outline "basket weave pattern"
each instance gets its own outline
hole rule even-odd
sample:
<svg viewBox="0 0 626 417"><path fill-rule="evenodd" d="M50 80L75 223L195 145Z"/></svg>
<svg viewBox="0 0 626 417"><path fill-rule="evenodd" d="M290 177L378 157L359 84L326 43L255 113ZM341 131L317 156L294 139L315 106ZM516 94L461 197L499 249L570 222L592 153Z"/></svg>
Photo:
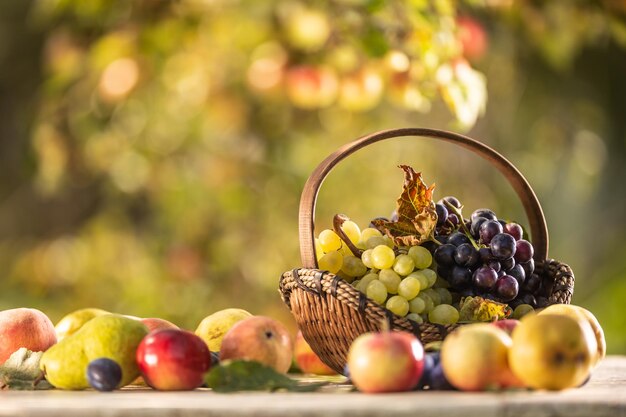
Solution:
<svg viewBox="0 0 626 417"><path fill-rule="evenodd" d="M300 209L300 248L304 267L285 272L280 279L279 290L283 300L291 311L305 339L320 358L336 372L343 372L349 347L354 339L363 333L380 330L384 322L388 323L390 329L412 332L424 343L443 340L447 334L460 325L441 325L430 323L418 323L396 315L368 298L350 284L334 274L318 269L314 250L313 230L315 201L321 184L334 165L354 151L377 141L400 136L424 136L454 142L485 157L504 173L518 193L527 212L533 237L539 237L533 243L535 247L535 271L542 279L542 292L549 304L570 303L574 286L574 275L569 265L547 258L548 238L544 215L534 193L522 175L503 157L485 145L463 136L448 132L429 129L396 129L376 133L362 138L343 147L323 161L309 178L302 195Z"/></svg>

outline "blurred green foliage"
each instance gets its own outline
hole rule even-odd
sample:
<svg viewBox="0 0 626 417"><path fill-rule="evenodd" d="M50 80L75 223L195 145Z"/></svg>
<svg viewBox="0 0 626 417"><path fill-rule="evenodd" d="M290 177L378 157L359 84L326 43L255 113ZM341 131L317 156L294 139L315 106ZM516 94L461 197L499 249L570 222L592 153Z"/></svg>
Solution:
<svg viewBox="0 0 626 417"><path fill-rule="evenodd" d="M624 197L626 125L622 110L626 107L626 9L620 1L530 2L509 0L435 1L320 0L315 2L223 0L149 1L11 0L0 3L0 230L1 308L33 305L56 319L75 308L92 306L139 316L160 316L192 329L205 316L221 308L236 306L290 320L276 290L279 275L299 264L297 214L299 193L313 167L340 145L363 134L388 127L415 126L457 129L489 144L511 159L529 179L546 211L551 237L551 256L570 264L578 277L574 301L595 311L607 332L610 352L626 353L626 315L619 309L626 293ZM508 185L485 162L449 145L425 141L399 139L370 146L340 164L325 183L318 200L317 228L329 227L333 214L343 212L362 224L393 209L403 176L394 166L404 162L424 172L426 181L437 183L436 197L456 194L470 210L484 206L524 223L523 209Z"/></svg>

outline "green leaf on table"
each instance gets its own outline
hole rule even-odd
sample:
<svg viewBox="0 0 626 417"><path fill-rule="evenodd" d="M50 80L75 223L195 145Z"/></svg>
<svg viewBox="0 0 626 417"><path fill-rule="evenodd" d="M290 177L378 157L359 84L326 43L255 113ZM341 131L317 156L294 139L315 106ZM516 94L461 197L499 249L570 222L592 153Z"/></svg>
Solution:
<svg viewBox="0 0 626 417"><path fill-rule="evenodd" d="M302 384L295 380L283 374L279 373L272 368L255 361L235 360L224 362L209 371L205 377L206 386L217 392L256 391L269 391L284 390L298 392L307 392L316 390L328 383L316 383Z"/></svg>
<svg viewBox="0 0 626 417"><path fill-rule="evenodd" d="M488 322L505 319L511 315L512 310L508 305L477 296L475 297L467 297L461 300L460 307L460 314L459 321L470 322Z"/></svg>
<svg viewBox="0 0 626 417"><path fill-rule="evenodd" d="M40 390L51 389L52 387L48 382L43 379L43 374L39 367L39 363L43 352L33 352L25 348L21 348L10 356L4 364L0 365L0 389L27 390Z"/></svg>
<svg viewBox="0 0 626 417"><path fill-rule="evenodd" d="M399 246L416 246L430 239L437 223L437 216L433 196L434 184L429 187L425 184L420 173L415 172L412 167L404 165L398 166L404 170L405 176L403 191L397 201L397 210L398 218L395 222L376 218L372 222L377 229L388 236Z"/></svg>

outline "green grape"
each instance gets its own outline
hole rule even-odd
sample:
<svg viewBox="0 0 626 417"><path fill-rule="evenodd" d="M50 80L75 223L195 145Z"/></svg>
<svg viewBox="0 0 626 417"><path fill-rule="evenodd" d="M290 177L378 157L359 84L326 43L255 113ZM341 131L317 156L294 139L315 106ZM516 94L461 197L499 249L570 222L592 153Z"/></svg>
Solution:
<svg viewBox="0 0 626 417"><path fill-rule="evenodd" d="M396 246L395 245L392 239L388 236L384 236L383 238L385 243L383 243L392 249Z"/></svg>
<svg viewBox="0 0 626 417"><path fill-rule="evenodd" d="M337 251L332 251L323 255L318 262L319 269L328 271L334 274L338 272L341 268L343 263L343 256Z"/></svg>
<svg viewBox="0 0 626 417"><path fill-rule="evenodd" d="M367 287L371 281L379 279L378 274L372 273L368 273L360 279L358 285L355 286L358 290L364 293L366 292Z"/></svg>
<svg viewBox="0 0 626 417"><path fill-rule="evenodd" d="M359 289L359 286L361 281L360 279L356 279L351 282L351 283L354 288Z"/></svg>
<svg viewBox="0 0 626 417"><path fill-rule="evenodd" d="M379 280L385 284L388 293L393 294L398 294L398 287L401 281L401 279L399 275L395 273L392 269L384 269L379 272Z"/></svg>
<svg viewBox="0 0 626 417"><path fill-rule="evenodd" d="M429 285L429 281L427 277L423 272L424 271L415 271L409 275L409 277L413 277L417 279L420 283L420 290L428 289Z"/></svg>
<svg viewBox="0 0 626 417"><path fill-rule="evenodd" d="M435 288L450 288L450 284L445 279L440 276L437 276L436 280L432 287Z"/></svg>
<svg viewBox="0 0 626 417"><path fill-rule="evenodd" d="M403 279L400 283L398 287L398 294L404 297L408 300L415 298L419 294L421 287L420 282L414 277L409 276Z"/></svg>
<svg viewBox="0 0 626 417"><path fill-rule="evenodd" d="M423 300L425 304L424 313L428 313L435 307L432 299L429 295L422 292L415 298L420 298Z"/></svg>
<svg viewBox="0 0 626 417"><path fill-rule="evenodd" d="M425 275L428 280L428 288L431 288L435 283L437 279L437 275L435 271L431 269L425 269L420 271L421 272Z"/></svg>
<svg viewBox="0 0 626 417"><path fill-rule="evenodd" d="M362 260L355 256L351 255L343 257L343 264L341 270L343 272L347 275L351 277L357 277L365 275L367 271L367 267L363 264Z"/></svg>
<svg viewBox="0 0 626 417"><path fill-rule="evenodd" d="M414 246L409 248L408 255L413 259L416 269L424 269L429 267L432 263L432 256L430 252L425 248L421 246Z"/></svg>
<svg viewBox="0 0 626 417"><path fill-rule="evenodd" d="M389 298L386 303L385 307L389 310L395 314L399 316L405 316L409 311L409 304L407 300L403 297L398 295L396 295Z"/></svg>
<svg viewBox="0 0 626 417"><path fill-rule="evenodd" d="M514 310L511 317L515 319L520 319L525 315L534 311L533 307L531 305L527 304L519 304Z"/></svg>
<svg viewBox="0 0 626 417"><path fill-rule="evenodd" d="M412 312L407 315L406 316L407 319L414 321L421 324L422 323L425 321L423 319L419 314L415 313Z"/></svg>
<svg viewBox="0 0 626 417"><path fill-rule="evenodd" d="M382 235L380 231L374 228L366 228L361 231L361 241L366 242L372 237L376 236L378 237L382 237Z"/></svg>
<svg viewBox="0 0 626 417"><path fill-rule="evenodd" d="M382 306L387 298L387 290L385 285L379 280L373 280L367 285L366 292L366 296Z"/></svg>
<svg viewBox="0 0 626 417"><path fill-rule="evenodd" d="M318 238L315 238L315 248L316 258L319 262L319 260L324 254L325 253Z"/></svg>
<svg viewBox="0 0 626 417"><path fill-rule="evenodd" d="M325 229L319 234L318 239L323 250L327 253L333 251L339 250L342 245L342 242L340 238L334 231L329 229Z"/></svg>
<svg viewBox="0 0 626 417"><path fill-rule="evenodd" d="M372 249L366 249L361 255L361 259L364 265L368 268L373 268L374 266L372 262L372 256L371 258Z"/></svg>
<svg viewBox="0 0 626 417"><path fill-rule="evenodd" d="M417 297L409 301L409 309L411 313L420 314L426 309L426 304L424 300L424 299Z"/></svg>
<svg viewBox="0 0 626 417"><path fill-rule="evenodd" d="M440 294L431 288L424 290L423 293L426 294L432 299L435 306L436 306L443 303L442 302Z"/></svg>
<svg viewBox="0 0 626 417"><path fill-rule="evenodd" d="M401 254L396 257L393 266L393 270L397 273L402 276L406 276L413 272L415 265L412 258L407 255Z"/></svg>
<svg viewBox="0 0 626 417"><path fill-rule="evenodd" d="M395 260L395 254L392 249L384 245L380 245L375 247L372 251L371 256L374 267L381 270L384 269L388 269L392 267Z"/></svg>
<svg viewBox="0 0 626 417"><path fill-rule="evenodd" d="M441 302L441 304L452 304L452 296L449 290L445 288L435 288L434 291L435 291L439 294Z"/></svg>
<svg viewBox="0 0 626 417"><path fill-rule="evenodd" d="M386 246L386 241L384 237L382 236L373 236L367 240L366 243L366 248L369 249L373 249L377 247L378 246Z"/></svg>
<svg viewBox="0 0 626 417"><path fill-rule="evenodd" d="M428 313L428 318L429 322L443 325L448 324L452 324L456 323L459 319L459 313L457 309L450 305L446 304L442 304L437 306Z"/></svg>
<svg viewBox="0 0 626 417"><path fill-rule="evenodd" d="M336 273L337 277L338 276L348 283L352 283L355 278L356 277L347 274L341 270Z"/></svg>
<svg viewBox="0 0 626 417"><path fill-rule="evenodd" d="M349 220L344 222L341 226L342 231L343 231L351 242L355 243L359 242L361 235L361 231L358 225L354 222Z"/></svg>

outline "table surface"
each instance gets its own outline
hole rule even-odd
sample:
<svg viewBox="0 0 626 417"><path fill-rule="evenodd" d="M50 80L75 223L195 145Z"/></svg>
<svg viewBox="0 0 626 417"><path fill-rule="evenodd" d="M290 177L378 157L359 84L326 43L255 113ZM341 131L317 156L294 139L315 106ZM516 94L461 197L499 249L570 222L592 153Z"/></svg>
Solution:
<svg viewBox="0 0 626 417"><path fill-rule="evenodd" d="M462 417L521 416L543 417L554 416L580 417L595 416L626 417L626 356L609 356L594 371L592 378L584 387L560 392L538 392L524 391L492 393L434 392L425 391L391 394L363 394L351 391L349 386L340 383L325 387L322 392L308 393L275 393L253 392L226 394L219 394L203 389L187 392L159 392L148 389L126 389L109 393L90 391L73 392L56 390L46 391L5 391L0 393L0 416L40 417L57 416L106 417L129 416L186 417L223 416L227 417L302 416L322 416L326 417L343 416L412 416Z"/></svg>

